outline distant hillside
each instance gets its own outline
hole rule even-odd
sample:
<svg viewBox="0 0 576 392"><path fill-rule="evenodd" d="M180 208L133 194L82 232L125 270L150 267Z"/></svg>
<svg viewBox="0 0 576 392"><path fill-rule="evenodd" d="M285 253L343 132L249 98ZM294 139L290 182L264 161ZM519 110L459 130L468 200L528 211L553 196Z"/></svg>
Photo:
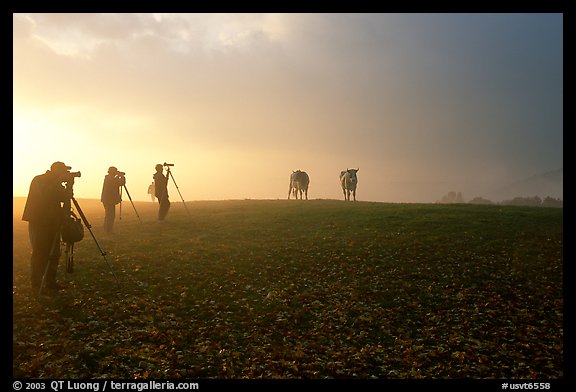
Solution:
<svg viewBox="0 0 576 392"><path fill-rule="evenodd" d="M556 170L535 175L525 179L513 183L494 192L493 198L500 200L507 200L516 197L529 197L538 196L542 198L548 196L563 199L563 168L561 168Z"/></svg>

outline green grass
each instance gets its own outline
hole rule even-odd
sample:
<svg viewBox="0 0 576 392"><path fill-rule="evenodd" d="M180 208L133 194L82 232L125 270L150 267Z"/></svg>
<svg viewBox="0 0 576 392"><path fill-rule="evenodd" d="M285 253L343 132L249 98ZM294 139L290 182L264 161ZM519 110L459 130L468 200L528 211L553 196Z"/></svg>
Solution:
<svg viewBox="0 0 576 392"><path fill-rule="evenodd" d="M29 247L25 222L19 220L20 205L14 204L13 372L15 377L38 378L74 378L97 377L134 378L561 378L563 374L563 218L561 209L504 206L395 204L325 200L260 200L187 202L190 217L181 203L174 202L165 223L156 222L157 204L140 202L135 204L143 223L139 223L130 203L124 201L121 220L117 219L113 236L102 232L103 208L94 200L79 200L99 244L106 252L105 260L89 233L75 247L75 273L65 274L61 259L60 278L68 287L58 298L33 299L29 289ZM110 263L121 284L118 288L106 261Z"/></svg>

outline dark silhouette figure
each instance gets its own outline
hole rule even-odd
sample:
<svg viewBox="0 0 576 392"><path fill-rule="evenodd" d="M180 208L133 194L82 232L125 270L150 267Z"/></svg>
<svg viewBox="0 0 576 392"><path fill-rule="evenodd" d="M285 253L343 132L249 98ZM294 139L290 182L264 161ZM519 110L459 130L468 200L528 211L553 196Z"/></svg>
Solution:
<svg viewBox="0 0 576 392"><path fill-rule="evenodd" d="M163 174L163 164L158 164L155 166L156 172L153 176L154 182L155 195L159 203L158 220L163 221L167 214L170 207L170 203L169 198L167 187L168 181L168 177Z"/></svg>
<svg viewBox="0 0 576 392"><path fill-rule="evenodd" d="M108 173L104 178L103 186L101 196L101 201L103 204L105 211L104 226L104 230L109 233L112 232L115 219L115 206L121 202L121 187L125 185L126 181L124 173L118 171L116 167L112 166L108 169Z"/></svg>
<svg viewBox="0 0 576 392"><path fill-rule="evenodd" d="M74 182L69 171L71 167L61 162L54 162L46 173L34 177L31 182L23 214L22 219L28 222L29 237L32 249L31 260L31 283L34 293L39 293L41 289L52 292L61 288L57 281L57 270L61 253L60 248L60 233L63 220L69 211L70 201L73 196L72 186L63 186L64 182Z"/></svg>

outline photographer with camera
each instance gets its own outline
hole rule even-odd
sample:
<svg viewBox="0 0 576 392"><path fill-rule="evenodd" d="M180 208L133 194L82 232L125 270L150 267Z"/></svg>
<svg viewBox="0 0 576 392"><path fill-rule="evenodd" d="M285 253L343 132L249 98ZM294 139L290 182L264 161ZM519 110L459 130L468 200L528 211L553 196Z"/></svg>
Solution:
<svg viewBox="0 0 576 392"><path fill-rule="evenodd" d="M40 293L42 288L51 294L62 287L56 282L58 262L61 254L60 247L60 233L62 222L68 215L70 207L70 201L73 196L72 185L75 177L80 177L80 172L72 173L68 170L72 168L61 162L57 161L53 163L46 173L36 176L32 179L22 218L23 220L28 222L29 237L32 249L31 260L31 283L34 293Z"/></svg>
<svg viewBox="0 0 576 392"><path fill-rule="evenodd" d="M168 183L168 175L164 176L163 171L164 166L169 164L157 164L155 167L156 172L153 176L155 192L155 195L158 200L159 204L158 221L164 221L170 207L170 204L167 187Z"/></svg>
<svg viewBox="0 0 576 392"><path fill-rule="evenodd" d="M122 201L121 194L121 187L125 185L126 181L124 172L120 172L116 167L112 166L108 168L108 174L105 176L101 196L101 201L105 209L104 228L105 232L110 233L112 232L116 214L115 209L116 204L118 204Z"/></svg>

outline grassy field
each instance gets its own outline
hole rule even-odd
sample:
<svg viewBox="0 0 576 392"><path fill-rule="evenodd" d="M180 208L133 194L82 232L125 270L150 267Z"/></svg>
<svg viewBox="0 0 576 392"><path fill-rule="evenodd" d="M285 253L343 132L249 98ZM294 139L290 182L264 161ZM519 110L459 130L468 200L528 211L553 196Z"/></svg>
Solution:
<svg viewBox="0 0 576 392"><path fill-rule="evenodd" d="M129 201L122 204L122 220L117 217L114 234L105 234L101 228L104 211L99 201L78 199L100 246L107 252L105 259L89 233L75 246L75 272L65 273L63 253L58 277L67 288L56 297L33 298L29 288L29 246L26 223L21 221L22 199L15 199L13 231L13 376L21 378L279 378L563 378L563 220L562 209L502 206L395 204L325 200L251 200L187 202L190 217L181 203L174 202L165 223L156 222L157 203L136 202L140 223ZM107 261L120 281L118 286Z"/></svg>

